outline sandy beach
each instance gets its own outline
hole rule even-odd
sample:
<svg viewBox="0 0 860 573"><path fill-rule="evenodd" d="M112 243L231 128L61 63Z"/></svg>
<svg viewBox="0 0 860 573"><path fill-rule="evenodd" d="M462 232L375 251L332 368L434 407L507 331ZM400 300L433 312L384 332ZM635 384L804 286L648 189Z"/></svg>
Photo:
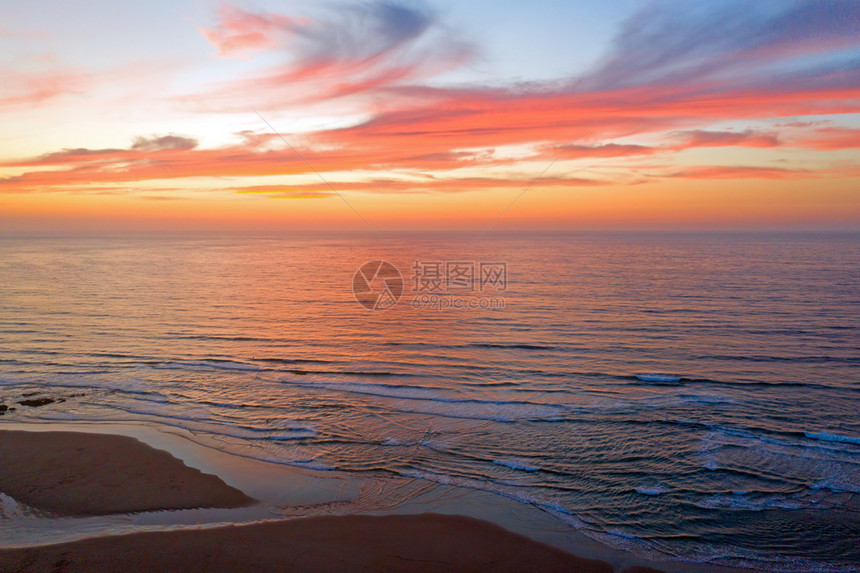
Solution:
<svg viewBox="0 0 860 573"><path fill-rule="evenodd" d="M267 570L326 571L384 570L395 571L558 571L609 572L614 569L606 562L582 558L507 530L493 524L468 517L427 513L419 515L375 516L361 515L313 517L248 525L110 536L52 545L0 550L0 570L25 571L138 571ZM21 503L58 516L82 516L201 507L231 508L255 503L253 499L214 476L189 467L170 454L125 436L64 432L0 431L0 491Z"/></svg>

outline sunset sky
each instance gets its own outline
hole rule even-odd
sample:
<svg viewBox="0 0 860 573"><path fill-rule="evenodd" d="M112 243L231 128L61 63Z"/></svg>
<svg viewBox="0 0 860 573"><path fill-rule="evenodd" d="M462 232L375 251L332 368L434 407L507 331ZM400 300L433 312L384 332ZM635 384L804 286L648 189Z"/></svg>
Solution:
<svg viewBox="0 0 860 573"><path fill-rule="evenodd" d="M377 230L483 228L502 213L497 229L587 230L592 229L860 229L860 1L661 2L626 0L358 2L170 0L153 2L5 0L0 25L0 232L366 229L364 219Z"/></svg>

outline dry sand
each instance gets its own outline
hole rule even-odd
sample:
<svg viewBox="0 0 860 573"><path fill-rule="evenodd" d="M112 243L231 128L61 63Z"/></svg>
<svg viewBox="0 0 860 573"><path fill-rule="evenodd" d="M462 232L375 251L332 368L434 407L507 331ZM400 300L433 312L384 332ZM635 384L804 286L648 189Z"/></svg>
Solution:
<svg viewBox="0 0 860 573"><path fill-rule="evenodd" d="M423 514L387 516L325 516L217 528L139 533L89 539L67 543L26 548L0 550L0 571L228 571L521 571L612 572L612 566L605 562L582 558L483 521L461 516ZM203 507L239 507L254 501L219 478L188 467L171 455L128 437L86 433L0 431L0 491L25 504L60 515L80 516L152 510Z"/></svg>

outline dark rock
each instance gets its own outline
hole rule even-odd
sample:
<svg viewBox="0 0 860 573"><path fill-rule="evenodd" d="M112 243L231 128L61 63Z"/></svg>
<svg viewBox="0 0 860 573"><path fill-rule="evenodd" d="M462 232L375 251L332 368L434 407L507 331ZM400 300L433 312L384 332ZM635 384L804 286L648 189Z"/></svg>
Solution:
<svg viewBox="0 0 860 573"><path fill-rule="evenodd" d="M49 398L36 398L38 399L26 400L22 400L17 403L23 406L38 407L53 403L56 401Z"/></svg>

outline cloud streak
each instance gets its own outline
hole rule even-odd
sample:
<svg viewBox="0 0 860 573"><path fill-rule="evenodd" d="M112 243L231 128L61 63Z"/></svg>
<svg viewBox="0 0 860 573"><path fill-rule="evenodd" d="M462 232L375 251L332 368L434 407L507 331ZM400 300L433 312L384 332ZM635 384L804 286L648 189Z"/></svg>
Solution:
<svg viewBox="0 0 860 573"><path fill-rule="evenodd" d="M283 16L268 14L257 14L227 5L222 5L219 10L219 21L211 28L199 27L201 34L216 48L219 55L228 57L250 52L260 51L276 47L283 36L288 34L296 28L298 24L291 19Z"/></svg>
<svg viewBox="0 0 860 573"><path fill-rule="evenodd" d="M678 149L704 147L724 147L731 146L765 148L779 147L780 143L778 136L774 133L763 133L748 129L740 132L724 131L692 130L672 134L683 140L683 144Z"/></svg>
<svg viewBox="0 0 860 573"><path fill-rule="evenodd" d="M35 107L55 98L79 92L90 83L91 79L88 74L67 70L53 70L36 73L23 73L10 70L0 70L4 80L0 83L0 109L7 108Z"/></svg>
<svg viewBox="0 0 860 573"><path fill-rule="evenodd" d="M378 0L359 4L330 5L322 15L312 18L292 18L276 14L248 12L237 8L222 8L217 26L200 30L222 55L233 55L262 50L272 50L282 53L288 61L266 71L221 86L214 105L222 107L242 93L247 101L249 84L262 89L267 96L256 101L257 109L269 109L290 102L305 102L340 98L428 77L461 65L474 56L475 48L448 31L437 14L417 2L408 4Z"/></svg>
<svg viewBox="0 0 860 573"><path fill-rule="evenodd" d="M860 3L837 0L802 0L793 2L760 2L753 4L736 0L725 5L691 4L687 2L661 2L650 6L628 20L615 39L613 49L598 67L580 81L581 89L603 90L637 86L677 85L694 83L698 85L755 82L762 69L790 58L800 58L857 47L857 39L860 34ZM797 64L814 67L816 63L796 60Z"/></svg>

